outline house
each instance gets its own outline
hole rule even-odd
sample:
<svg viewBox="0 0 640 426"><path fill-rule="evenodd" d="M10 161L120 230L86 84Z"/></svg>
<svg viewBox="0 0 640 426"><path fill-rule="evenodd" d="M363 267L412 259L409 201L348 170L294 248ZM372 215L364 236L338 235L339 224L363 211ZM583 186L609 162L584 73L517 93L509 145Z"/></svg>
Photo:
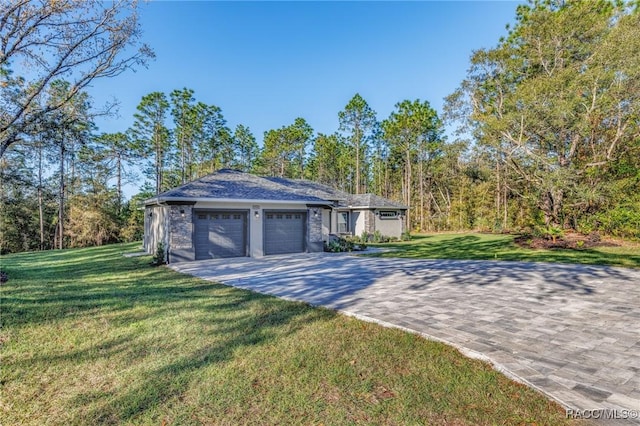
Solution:
<svg viewBox="0 0 640 426"><path fill-rule="evenodd" d="M274 177L263 177L228 169L224 169L163 193L145 201L144 248L149 253L155 253L159 243L163 243L170 262L175 262L223 257L260 256L278 254L323 251L323 244L333 235L360 235L364 232L373 233L377 231L386 236L399 238L404 231L407 207L384 198L371 194L351 195L312 181Z"/></svg>

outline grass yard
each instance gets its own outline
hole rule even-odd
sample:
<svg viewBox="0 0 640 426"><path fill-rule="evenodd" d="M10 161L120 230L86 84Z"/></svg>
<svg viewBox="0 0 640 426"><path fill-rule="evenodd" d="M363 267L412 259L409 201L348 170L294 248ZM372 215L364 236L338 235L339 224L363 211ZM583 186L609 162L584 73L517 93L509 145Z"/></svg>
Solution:
<svg viewBox="0 0 640 426"><path fill-rule="evenodd" d="M413 236L411 241L383 244L379 246L394 248L394 251L372 254L375 256L390 257L442 259L492 260L547 262L591 264L631 267L640 267L640 243L620 242L620 246L609 246L578 250L573 249L531 249L521 247L515 244L513 235L468 233L462 234L421 234Z"/></svg>
<svg viewBox="0 0 640 426"><path fill-rule="evenodd" d="M329 311L211 283L173 272L165 267L149 267L150 257L123 258L122 253L135 250L137 243L96 248L10 255L0 258L3 269L9 273L9 281L1 286L1 385L0 417L3 424L151 424L155 425L224 424L421 424L439 425L512 424L560 425L577 423L564 418L564 410L534 391L507 379L482 362L467 359L450 347L395 330L360 321ZM414 250L431 240L428 236L415 241ZM466 236L471 243L477 237Z"/></svg>

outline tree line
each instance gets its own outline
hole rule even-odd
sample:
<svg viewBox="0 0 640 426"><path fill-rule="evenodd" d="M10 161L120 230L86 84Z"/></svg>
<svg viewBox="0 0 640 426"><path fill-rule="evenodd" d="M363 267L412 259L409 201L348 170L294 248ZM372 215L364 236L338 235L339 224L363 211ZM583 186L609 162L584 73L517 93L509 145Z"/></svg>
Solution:
<svg viewBox="0 0 640 426"><path fill-rule="evenodd" d="M494 48L475 51L468 73L458 89L448 97L441 117L426 100L400 100L388 117L381 119L362 96L356 93L337 115L336 130L331 134L317 133L303 117L263 133L261 146L247 126L229 127L220 107L200 102L189 88L146 94L139 103L130 128L117 133L97 133L94 118L109 111L96 111L85 91L77 83L54 75L33 98L20 116L20 107L34 85L12 75L10 61L2 61L2 101L18 119L2 116L3 153L0 161L2 209L0 240L1 252L94 245L141 238L142 215L138 207L141 200L225 167L258 174L314 180L353 194L371 192L405 203L410 209L407 218L411 231L440 231L445 230L528 231L571 228L583 232L599 232L640 239L640 15L637 5L605 1L587 2L534 1L517 7L515 24ZM139 170L146 182L131 200L124 200L122 188L128 182L141 180L133 171ZM454 135L445 135L445 122L457 129Z"/></svg>

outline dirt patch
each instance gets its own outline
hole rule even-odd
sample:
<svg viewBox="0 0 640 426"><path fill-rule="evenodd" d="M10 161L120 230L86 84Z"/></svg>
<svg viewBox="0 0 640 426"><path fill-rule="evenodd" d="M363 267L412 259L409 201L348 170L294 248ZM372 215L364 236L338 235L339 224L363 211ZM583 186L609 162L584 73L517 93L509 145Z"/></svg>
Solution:
<svg viewBox="0 0 640 426"><path fill-rule="evenodd" d="M573 249L580 250L598 247L611 247L622 246L621 242L610 238L602 238L598 233L593 233L588 235L572 232L567 232L560 238L556 238L555 241L550 238L537 237L529 235L523 235L515 238L514 241L519 247L538 249Z"/></svg>

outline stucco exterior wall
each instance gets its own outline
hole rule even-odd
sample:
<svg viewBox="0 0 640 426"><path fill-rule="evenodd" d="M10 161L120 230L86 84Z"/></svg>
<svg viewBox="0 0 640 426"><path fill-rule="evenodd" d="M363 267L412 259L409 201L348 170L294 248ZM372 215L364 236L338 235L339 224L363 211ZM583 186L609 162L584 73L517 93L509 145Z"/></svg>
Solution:
<svg viewBox="0 0 640 426"><path fill-rule="evenodd" d="M363 209L361 210L354 210L352 213L352 220L353 224L352 231L353 235L358 236L362 235L362 233L366 231L369 234L373 234L376 229L375 214L373 210L367 209Z"/></svg>
<svg viewBox="0 0 640 426"><path fill-rule="evenodd" d="M196 209L219 209L242 210L248 210L248 252L250 257L264 257L264 251L263 236L264 228L263 223L265 210L300 211L306 212L307 216L307 251L323 251L322 238L322 231L323 217L319 208L308 209L306 204L288 203L263 203L257 204L253 203L231 202L197 202L194 207ZM314 217L313 210L318 210L318 216Z"/></svg>
<svg viewBox="0 0 640 426"><path fill-rule="evenodd" d="M382 218L379 216L375 216L375 229L385 236L397 238L400 238L403 232L404 228L404 220L399 217L393 218Z"/></svg>
<svg viewBox="0 0 640 426"><path fill-rule="evenodd" d="M350 230L352 235L361 235L365 228L365 218L364 211L358 210L353 210L351 213L351 223Z"/></svg>
<svg viewBox="0 0 640 426"><path fill-rule="evenodd" d="M332 209L330 213L331 218L330 223L330 234L335 234L337 233L338 223L338 216L337 218L338 213L336 209Z"/></svg>
<svg viewBox="0 0 640 426"><path fill-rule="evenodd" d="M148 206L145 208L144 223L144 234L143 249L150 254L155 254L159 242L162 242L167 250L169 244L169 240L167 210L167 206L159 206Z"/></svg>
<svg viewBox="0 0 640 426"><path fill-rule="evenodd" d="M338 210L319 207L308 208L306 204L292 203L263 203L257 204L249 202L198 202L194 204L156 205L145 207L145 226L144 250L151 254L155 253L158 243L162 241L167 249L169 262L195 260L194 233L194 210L234 210L247 212L247 255L253 257L264 257L264 216L266 211L279 211L306 212L306 225L305 250L311 252L323 251L323 242L328 240L330 234L337 234ZM404 220L399 218L382 218L374 209L357 209L350 211L350 234L359 236L364 232L371 234L377 231L386 236L400 238L405 229Z"/></svg>
<svg viewBox="0 0 640 426"><path fill-rule="evenodd" d="M328 241L328 236L333 232L332 229L332 210L328 209L322 209L322 233L323 241Z"/></svg>

